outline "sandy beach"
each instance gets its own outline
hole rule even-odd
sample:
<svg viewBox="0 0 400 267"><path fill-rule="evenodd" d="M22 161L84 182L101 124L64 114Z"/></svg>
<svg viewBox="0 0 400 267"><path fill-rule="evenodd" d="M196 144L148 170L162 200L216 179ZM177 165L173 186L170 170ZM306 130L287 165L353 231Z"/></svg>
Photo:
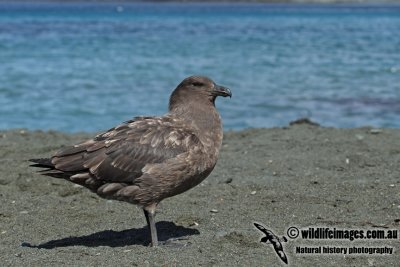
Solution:
<svg viewBox="0 0 400 267"><path fill-rule="evenodd" d="M398 266L400 259L398 239L324 240L306 240L300 237L291 239L286 232L291 227L302 229L325 227L340 229L400 231L400 171L400 130L371 128L341 129L320 127L307 124L300 124L281 128L243 130L238 132L226 132L219 161L215 170L203 183L191 190L162 202L156 217L160 240L179 238L173 245L166 245L155 248L148 247L148 234L141 209L127 203L102 199L86 190L66 181L37 175L27 159L51 156L60 146L73 144L94 135L89 133L69 134L53 131L45 132L41 131L13 130L0 132L0 195L2 203L0 207L0 266L249 266L285 266L275 252L272 245L261 243L262 233L253 226L253 222L259 222L280 238L290 266ZM384 255L357 253L300 253L296 247L393 248L393 253Z"/></svg>

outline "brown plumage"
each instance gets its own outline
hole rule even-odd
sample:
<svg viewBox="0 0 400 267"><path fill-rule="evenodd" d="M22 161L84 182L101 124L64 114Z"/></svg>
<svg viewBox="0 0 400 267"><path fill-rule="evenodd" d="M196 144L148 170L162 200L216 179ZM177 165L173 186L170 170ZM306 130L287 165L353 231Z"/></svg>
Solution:
<svg viewBox="0 0 400 267"><path fill-rule="evenodd" d="M37 163L30 166L48 168L38 173L58 178L62 178L85 187L104 198L124 201L142 206L151 232L151 244L155 247L158 243L154 217L157 204L165 198L179 194L197 185L209 175L216 164L223 135L220 116L215 107L215 100L217 96L231 96L230 89L216 85L210 78L199 76L192 76L183 80L172 93L169 104L169 112L162 117L138 117L119 125L84 142L62 149L49 159L32 159L31 161Z"/></svg>

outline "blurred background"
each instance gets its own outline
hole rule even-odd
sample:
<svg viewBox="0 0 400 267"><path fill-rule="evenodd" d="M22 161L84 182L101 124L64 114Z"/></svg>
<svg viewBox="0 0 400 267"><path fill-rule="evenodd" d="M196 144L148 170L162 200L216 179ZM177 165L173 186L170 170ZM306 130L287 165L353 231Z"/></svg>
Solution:
<svg viewBox="0 0 400 267"><path fill-rule="evenodd" d="M270 3L188 3L61 1L53 2L29 1L5 2L0 3L0 129L21 128L46 130L51 129L69 132L85 131L90 132L104 130L138 115L161 115L167 112L169 95L181 80L193 74L207 75L217 83L229 87L233 93L232 99L218 99L216 104L223 118L225 129L235 130L252 127L281 127L298 118L307 117L323 126L344 127L372 126L377 127L400 127L400 5L395 2L357 3L324 4Z"/></svg>

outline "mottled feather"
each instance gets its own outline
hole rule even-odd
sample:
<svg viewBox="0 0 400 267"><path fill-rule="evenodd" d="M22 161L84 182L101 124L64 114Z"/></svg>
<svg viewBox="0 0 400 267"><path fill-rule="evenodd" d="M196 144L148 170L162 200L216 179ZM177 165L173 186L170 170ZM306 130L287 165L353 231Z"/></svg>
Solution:
<svg viewBox="0 0 400 267"><path fill-rule="evenodd" d="M73 146L64 148L57 152L51 160L56 169L69 173L90 172L95 178L105 182L124 182L133 183L134 179L142 175L142 169L146 164L159 163L188 151L190 148L201 147L201 143L193 131L189 128L181 121L168 117L138 117L98 135L92 139Z"/></svg>

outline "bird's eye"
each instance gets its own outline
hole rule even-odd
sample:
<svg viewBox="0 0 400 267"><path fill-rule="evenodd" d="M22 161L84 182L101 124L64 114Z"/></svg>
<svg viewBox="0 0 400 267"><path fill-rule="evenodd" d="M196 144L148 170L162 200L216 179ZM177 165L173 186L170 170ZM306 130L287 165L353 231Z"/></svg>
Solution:
<svg viewBox="0 0 400 267"><path fill-rule="evenodd" d="M193 82L192 85L196 87L200 87L204 85L203 83L199 82Z"/></svg>

